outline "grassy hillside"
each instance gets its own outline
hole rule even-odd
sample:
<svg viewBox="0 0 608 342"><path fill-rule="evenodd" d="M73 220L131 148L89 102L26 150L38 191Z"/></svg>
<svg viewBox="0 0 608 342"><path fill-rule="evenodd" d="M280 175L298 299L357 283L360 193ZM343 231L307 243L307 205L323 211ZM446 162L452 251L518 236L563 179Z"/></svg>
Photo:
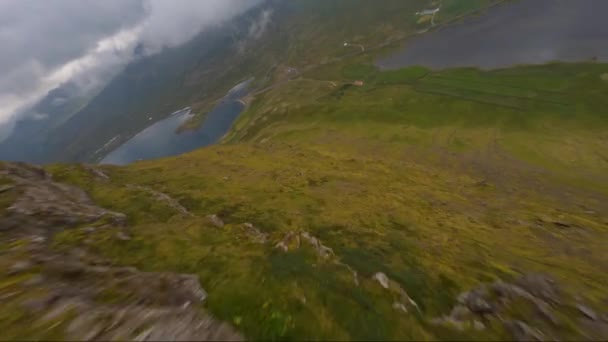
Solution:
<svg viewBox="0 0 608 342"><path fill-rule="evenodd" d="M358 56L315 70L257 96L222 144L174 158L136 163L127 167L103 167L110 180L100 178L80 166L57 165L49 169L57 180L76 184L86 189L101 206L127 214L133 240L117 242L109 232L97 231L92 249L119 264L132 265L147 271L171 271L197 274L209 294L206 307L220 319L232 322L246 337L256 339L480 339L510 339L519 336L507 322L513 318L561 339L600 338L585 327L580 303L600 314L608 300L606 247L608 240L607 118L603 110L608 95L607 64L555 64L486 71L463 69L432 72L419 67L381 73L370 64L370 57ZM513 302L497 316L481 315L478 321L436 323L456 306L458 294L498 280L520 284L522 274L545 274L560 286L559 299L542 307L522 300ZM67 230L55 240L63 248L82 244L84 234ZM386 290L377 279L379 271L391 280ZM360 87L349 84L356 79L366 82Z"/></svg>
<svg viewBox="0 0 608 342"><path fill-rule="evenodd" d="M270 35L260 41L245 64L235 64L224 80L236 80L246 70L256 75L259 89L247 99L248 106L221 144L176 157L138 162L125 167L59 164L46 167L56 181L75 185L87 191L102 210L125 214L118 234L110 219L101 216L77 229L60 229L48 240L54 253L92 255L110 261L111 266L135 266L139 271L194 274L208 295L203 305L215 318L230 323L248 339L319 340L582 340L606 340L608 328L608 173L608 65L596 63L520 66L498 70L456 69L433 71L418 67L382 72L373 65L374 59L393 48L390 42L429 26L412 13L439 4L435 1L393 1L382 7L368 0L341 2L307 1L279 1L286 16L275 22ZM141 298L114 284L91 297L102 302L126 305ZM438 24L490 2L444 0ZM15 327L26 327L24 315L11 315L8 308L0 325L6 337L41 335L19 333ZM2 207L9 207L22 190L2 178ZM159 107L199 98L202 109L207 97L185 93L175 103L162 96L153 99ZM25 276L0 276L0 291L11 293ZM2 242L0 252L10 256L25 251L14 246L25 241ZM187 84L195 89L208 74L189 72ZM366 54L340 45L345 40L367 46ZM175 85L149 84L154 91L141 90L142 97ZM52 337L66 324L63 320L44 331ZM288 81L287 66L297 67L302 75ZM64 189L43 179L47 191ZM171 286L161 283L159 293L173 293ZM63 196L50 197L84 210ZM226 81L213 90L222 93L231 82ZM143 66L138 74L153 78ZM225 61L213 58L215 69ZM41 210L53 210L44 202Z"/></svg>

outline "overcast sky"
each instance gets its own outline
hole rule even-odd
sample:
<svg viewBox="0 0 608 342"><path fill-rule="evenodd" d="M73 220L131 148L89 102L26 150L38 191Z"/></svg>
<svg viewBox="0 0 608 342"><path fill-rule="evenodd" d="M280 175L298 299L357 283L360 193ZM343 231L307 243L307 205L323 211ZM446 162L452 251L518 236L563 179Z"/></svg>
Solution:
<svg viewBox="0 0 608 342"><path fill-rule="evenodd" d="M0 0L0 140L16 119L16 113L33 104L51 90L67 80L75 80L83 87L94 86L100 75L106 75L127 63L136 44L142 41L150 52L156 52L165 47L178 45L190 39L207 26L215 24L239 14L255 5L261 0Z"/></svg>

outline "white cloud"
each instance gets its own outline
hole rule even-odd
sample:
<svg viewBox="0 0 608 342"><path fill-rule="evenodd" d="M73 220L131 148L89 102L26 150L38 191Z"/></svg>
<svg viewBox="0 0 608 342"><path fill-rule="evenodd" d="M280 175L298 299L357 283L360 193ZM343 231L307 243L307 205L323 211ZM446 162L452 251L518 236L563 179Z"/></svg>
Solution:
<svg viewBox="0 0 608 342"><path fill-rule="evenodd" d="M0 142L10 132L19 115L53 89L67 81L75 82L81 90L91 89L106 81L131 60L135 46L141 42L147 53L155 53L166 47L173 47L188 41L205 28L219 23L243 12L262 0L49 0L39 1L1 0L0 5L0 76Z"/></svg>
<svg viewBox="0 0 608 342"><path fill-rule="evenodd" d="M249 37L256 40L260 38L266 31L268 25L271 21L271 17L273 12L271 9L267 9L262 11L258 19L252 23L249 29Z"/></svg>

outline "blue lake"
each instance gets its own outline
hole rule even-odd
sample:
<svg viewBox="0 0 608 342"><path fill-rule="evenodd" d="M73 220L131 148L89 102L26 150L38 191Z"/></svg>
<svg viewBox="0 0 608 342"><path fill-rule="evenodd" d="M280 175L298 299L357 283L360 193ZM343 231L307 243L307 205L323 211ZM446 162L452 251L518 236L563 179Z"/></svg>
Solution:
<svg viewBox="0 0 608 342"><path fill-rule="evenodd" d="M179 127L192 117L191 111L189 107L176 112L165 119L158 122L145 129L106 156L100 163L105 164L124 165L139 160L153 159L182 154L202 147L217 143L229 130L232 125L244 108L239 99L246 95L252 78L239 84L229 91L220 104L215 107L207 116L199 129L176 133Z"/></svg>
<svg viewBox="0 0 608 342"><path fill-rule="evenodd" d="M407 42L402 50L377 60L376 65L382 69L397 69L410 66L419 65L437 69L457 67L476 67L484 69L500 68L521 64L541 64L554 61L574 62L591 60L608 61L608 25L605 17L608 12L608 0L522 0L505 3L492 8L479 15L464 19L463 21L422 35Z"/></svg>

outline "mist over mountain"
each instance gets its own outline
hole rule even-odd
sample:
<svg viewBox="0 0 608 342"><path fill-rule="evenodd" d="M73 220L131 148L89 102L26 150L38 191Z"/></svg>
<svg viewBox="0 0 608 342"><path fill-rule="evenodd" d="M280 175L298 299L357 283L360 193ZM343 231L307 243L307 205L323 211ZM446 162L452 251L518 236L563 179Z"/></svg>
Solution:
<svg viewBox="0 0 608 342"><path fill-rule="evenodd" d="M0 141L7 138L15 124L29 113L28 108L32 107L50 91L66 82L76 83L83 93L90 93L102 87L136 56L156 54L166 48L171 48L186 42L205 29L224 22L258 4L259 0L217 0L197 1L185 0L168 2L160 0L116 0L93 2L85 2L73 0L57 0L24 3L17 0L8 0L0 3L0 22L3 28L0 32L0 42L3 52L0 58L0 73L4 74L0 82Z"/></svg>

